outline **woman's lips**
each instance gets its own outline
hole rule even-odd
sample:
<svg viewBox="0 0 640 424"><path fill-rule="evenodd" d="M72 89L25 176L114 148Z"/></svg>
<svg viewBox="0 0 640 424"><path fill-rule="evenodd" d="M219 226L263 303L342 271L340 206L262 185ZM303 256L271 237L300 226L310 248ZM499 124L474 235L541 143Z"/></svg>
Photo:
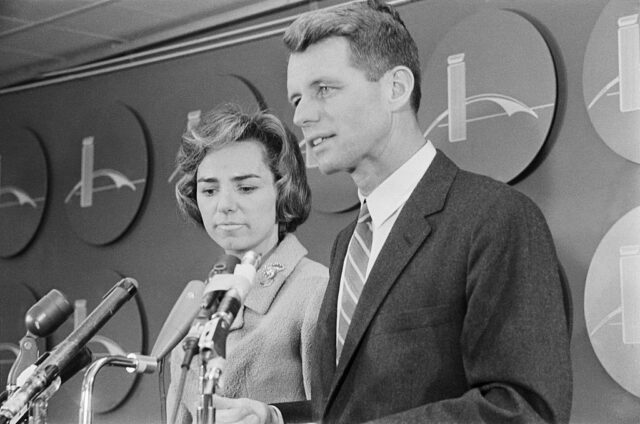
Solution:
<svg viewBox="0 0 640 424"><path fill-rule="evenodd" d="M238 229L242 227L243 226L242 224L234 223L227 223L223 224L217 224L216 227L221 230L229 231Z"/></svg>

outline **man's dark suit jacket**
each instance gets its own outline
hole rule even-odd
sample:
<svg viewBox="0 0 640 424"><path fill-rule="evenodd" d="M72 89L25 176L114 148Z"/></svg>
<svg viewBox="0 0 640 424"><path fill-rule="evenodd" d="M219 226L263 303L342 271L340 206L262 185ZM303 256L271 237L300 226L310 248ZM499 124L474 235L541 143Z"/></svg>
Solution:
<svg viewBox="0 0 640 424"><path fill-rule="evenodd" d="M571 319L566 289L550 232L538 207L524 195L502 183L461 170L439 150L432 164L404 206L369 275L352 320L339 363L336 368L335 352L337 301L343 262L355 222L339 234L332 249L329 284L320 310L312 378L312 406L315 421L351 424L373 420L380 423L477 423L568 422L572 397L572 377L569 348Z"/></svg>

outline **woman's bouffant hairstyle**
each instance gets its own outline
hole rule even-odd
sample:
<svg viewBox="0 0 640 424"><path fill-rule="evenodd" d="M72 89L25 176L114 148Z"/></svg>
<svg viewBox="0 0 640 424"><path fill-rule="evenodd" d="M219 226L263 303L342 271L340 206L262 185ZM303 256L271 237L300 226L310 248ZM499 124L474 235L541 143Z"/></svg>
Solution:
<svg viewBox="0 0 640 424"><path fill-rule="evenodd" d="M176 159L178 169L184 174L176 185L175 192L179 209L183 214L202 226L203 222L196 200L197 169L207 154L234 143L250 141L257 141L263 146L264 160L274 177L277 192L276 207L276 218L279 225L280 240L287 233L292 232L307 219L310 211L311 193L306 177L305 165L301 151L293 136L276 116L263 111L252 113L245 113L239 105L226 104L203 114L198 122L189 125L182 137L182 141Z"/></svg>
<svg viewBox="0 0 640 424"><path fill-rule="evenodd" d="M369 81L378 81L386 72L399 65L405 66L410 69L414 76L414 88L411 94L411 107L416 114L421 100L421 72L417 45L407 29L398 12L380 0L370 0L361 2L354 2L305 13L295 20L286 30L283 40L285 45L291 53L302 53L310 46L330 37L343 37L349 42L352 65L365 72Z"/></svg>

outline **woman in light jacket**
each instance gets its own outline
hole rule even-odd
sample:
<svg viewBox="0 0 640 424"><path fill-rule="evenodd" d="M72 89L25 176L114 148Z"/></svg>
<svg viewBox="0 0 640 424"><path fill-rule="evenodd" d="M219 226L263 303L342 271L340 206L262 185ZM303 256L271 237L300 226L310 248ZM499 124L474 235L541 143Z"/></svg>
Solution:
<svg viewBox="0 0 640 424"><path fill-rule="evenodd" d="M299 147L276 116L264 112L246 113L236 106L226 105L204 114L196 125L191 125L183 136L177 159L178 165L184 175L176 186L176 197L181 211L205 229L208 234L226 253L240 258L250 250L262 255L254 286L248 294L243 307L233 323L227 340L226 363L223 373L221 395L228 397L248 397L268 403L309 399L309 353L312 348L312 337L328 276L326 267L307 258L307 251L292 232L307 219L310 209L310 190L306 180L305 167ZM177 405L176 423L196 422L196 411L200 401L198 377L200 359L196 355L187 375L181 399L176 399L184 350L179 344L171 354L171 380L167 400L167 410L170 418Z"/></svg>

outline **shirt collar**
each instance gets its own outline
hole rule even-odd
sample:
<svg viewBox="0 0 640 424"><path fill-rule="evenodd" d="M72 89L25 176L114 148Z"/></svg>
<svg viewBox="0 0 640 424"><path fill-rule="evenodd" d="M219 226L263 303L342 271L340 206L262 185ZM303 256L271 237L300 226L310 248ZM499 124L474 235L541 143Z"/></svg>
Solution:
<svg viewBox="0 0 640 424"><path fill-rule="evenodd" d="M358 190L358 196L361 203L366 200L374 228L380 226L388 219L401 207L411 194L431 164L436 154L436 149L428 139L424 146L420 148L417 152L388 177L365 198Z"/></svg>

